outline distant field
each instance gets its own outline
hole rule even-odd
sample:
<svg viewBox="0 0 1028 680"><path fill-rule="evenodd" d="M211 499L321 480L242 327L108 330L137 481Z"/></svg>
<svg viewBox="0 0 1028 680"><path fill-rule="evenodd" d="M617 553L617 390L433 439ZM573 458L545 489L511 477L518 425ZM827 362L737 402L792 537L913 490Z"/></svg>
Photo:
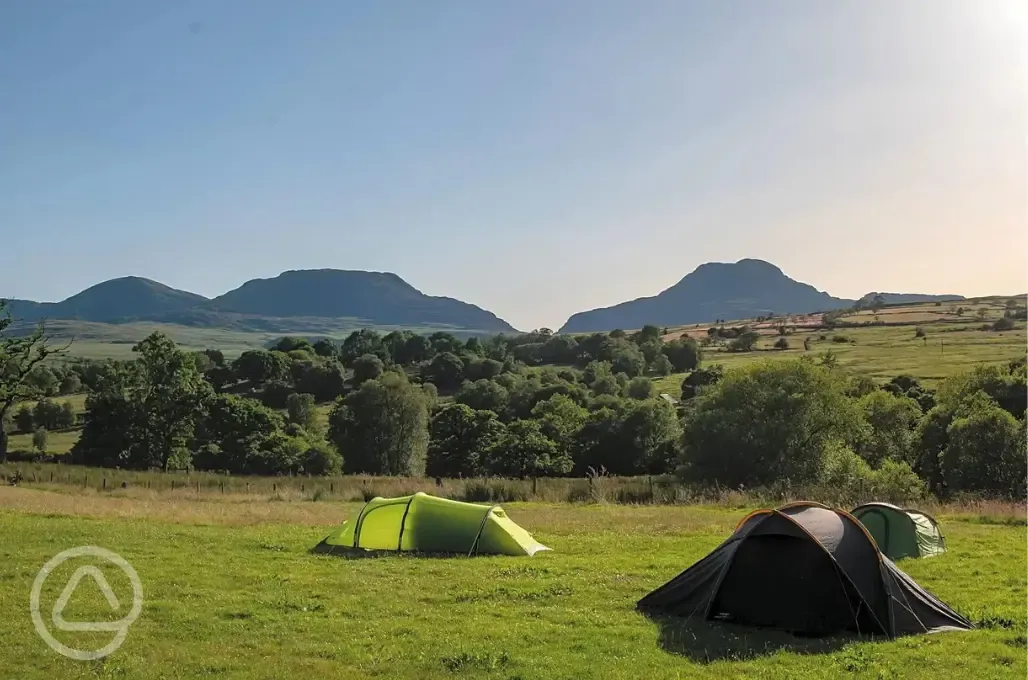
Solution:
<svg viewBox="0 0 1028 680"><path fill-rule="evenodd" d="M986 301L976 300L937 306L932 303L882 309L877 315L869 311L843 316L840 321L854 323L875 322L904 325L872 325L823 330L792 324L786 338L790 345L789 350L778 350L773 347L779 336L773 322L757 325L761 336L755 352L729 353L724 346L704 347L703 365L722 364L725 368L743 365L764 359L794 358L807 354L815 356L830 351L837 357L838 365L848 372L884 381L901 374L910 374L929 385L978 363L1001 364L1028 354L1028 331L1024 320L1017 321L1013 330L1002 332L980 330L981 326L1001 317L1005 308L1005 298ZM657 380L658 389L677 397L684 374L678 374ZM668 337L677 337L683 333L699 339L706 337L708 325L669 329ZM962 306L967 311L961 316L956 316L955 309ZM726 322L725 327L740 325L746 321ZM987 311L984 319L977 315L978 308ZM803 349L805 339L810 339L810 350ZM915 337L918 327L924 332L924 337ZM799 323L809 322L809 317L801 317ZM836 337L847 341L835 342Z"/></svg>
<svg viewBox="0 0 1028 680"><path fill-rule="evenodd" d="M62 678L294 678L483 679L756 678L1024 678L1026 673L1024 601L1027 595L1024 526L1008 526L973 517L939 514L950 551L932 559L899 561L899 568L978 625L979 630L880 641L842 637L822 639L798 638L777 632L677 620L657 624L634 611L635 602L719 545L750 507L505 504L509 516L554 550L531 558L501 557L422 559L407 557L356 560L310 555L307 551L344 518L353 518L361 504L227 499L145 498L0 487L0 611L7 613L0 663L4 676L24 680ZM60 550L79 545L99 545L124 557L139 574L144 596L142 612L119 649L101 662L76 662L53 653L35 632L27 609L28 594L39 568ZM65 614L69 620L104 621L114 617L97 589L81 588L72 596ZM68 562L52 575L42 590L41 606L48 613L78 562ZM112 637L106 633L57 632L61 642L96 649ZM120 572L102 567L118 597L130 587Z"/></svg>
<svg viewBox="0 0 1028 680"><path fill-rule="evenodd" d="M107 324L75 321L57 320L46 323L47 332L54 337L54 343L60 345L72 341L66 356L93 359L127 359L133 356L132 347L155 331L161 331L184 349L199 350L210 348L218 348L231 359L249 349L262 348L286 335L298 335L316 337L326 337L339 341L362 326L359 320L336 319L330 320L321 319L317 324L305 323L300 319L295 329L270 332L259 332L185 326L172 324L147 323ZM408 329L417 332L449 331L459 336L473 334L468 330L445 327L416 327ZM384 333L401 328L376 327ZM22 325L18 330L27 331L30 327Z"/></svg>

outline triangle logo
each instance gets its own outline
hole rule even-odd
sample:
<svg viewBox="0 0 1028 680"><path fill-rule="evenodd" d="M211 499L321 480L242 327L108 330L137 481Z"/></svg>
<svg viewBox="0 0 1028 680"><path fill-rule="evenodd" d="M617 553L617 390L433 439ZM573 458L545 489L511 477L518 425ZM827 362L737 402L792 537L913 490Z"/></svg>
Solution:
<svg viewBox="0 0 1028 680"><path fill-rule="evenodd" d="M57 629L65 631L116 631L123 627L123 623L119 621L109 622L84 622L66 621L63 616L63 612L74 592L82 580L87 576L91 577L105 597L112 610L116 611L120 609L120 603L103 574L96 566L89 565L80 567L75 571L54 605L52 613L52 620Z"/></svg>

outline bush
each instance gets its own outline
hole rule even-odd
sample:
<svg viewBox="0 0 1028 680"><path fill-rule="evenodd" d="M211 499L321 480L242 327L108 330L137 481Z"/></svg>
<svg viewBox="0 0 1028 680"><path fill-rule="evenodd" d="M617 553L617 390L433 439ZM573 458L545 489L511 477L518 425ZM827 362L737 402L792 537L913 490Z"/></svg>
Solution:
<svg viewBox="0 0 1028 680"><path fill-rule="evenodd" d="M1015 325L1013 320L1007 317L1003 317L995 321L991 326L991 330L996 331L1006 331L1014 329Z"/></svg>
<svg viewBox="0 0 1028 680"><path fill-rule="evenodd" d="M785 350L789 349L790 345L788 340L784 336L777 339L773 346L779 350Z"/></svg>
<svg viewBox="0 0 1028 680"><path fill-rule="evenodd" d="M333 475L338 474L342 471L343 459L341 454L325 442L316 442L307 450L303 463L303 471L312 475Z"/></svg>
<svg viewBox="0 0 1028 680"><path fill-rule="evenodd" d="M841 343L839 344L854 342L848 336L842 335L832 335L832 342L837 343Z"/></svg>
<svg viewBox="0 0 1028 680"><path fill-rule="evenodd" d="M36 429L32 437L32 444L34 449L40 453L47 453L48 433L46 428L41 427Z"/></svg>
<svg viewBox="0 0 1028 680"><path fill-rule="evenodd" d="M920 338L925 337L926 334L923 328L919 327L918 326L915 330L915 336L916 338Z"/></svg>

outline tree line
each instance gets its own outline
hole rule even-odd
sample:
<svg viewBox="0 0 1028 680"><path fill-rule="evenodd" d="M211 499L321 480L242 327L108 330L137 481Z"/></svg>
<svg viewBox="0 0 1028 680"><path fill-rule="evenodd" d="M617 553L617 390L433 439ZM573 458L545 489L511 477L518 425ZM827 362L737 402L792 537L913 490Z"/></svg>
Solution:
<svg viewBox="0 0 1028 680"><path fill-rule="evenodd" d="M136 345L133 361L75 362L49 367L54 379L26 377L42 371L36 364L22 377L21 394L78 384L88 392L81 436L70 455L73 462L106 467L215 470L241 474L316 474L355 473L444 477L674 474L689 482L735 488L781 483L870 484L945 495L963 491L1013 497L1024 494L1026 382L1024 359L1005 366L977 366L929 390L907 375L882 384L842 373L830 353L791 360L767 361L734 370L702 364L702 343L686 336L665 343L663 330L652 326L631 334L618 331L575 338L541 331L520 336L460 339L446 333L356 331L340 343L285 337L266 350L250 350L229 362L220 351L186 352L158 332ZM674 404L654 393L653 377L672 371L686 373ZM722 329L716 333L735 341L748 330Z"/></svg>

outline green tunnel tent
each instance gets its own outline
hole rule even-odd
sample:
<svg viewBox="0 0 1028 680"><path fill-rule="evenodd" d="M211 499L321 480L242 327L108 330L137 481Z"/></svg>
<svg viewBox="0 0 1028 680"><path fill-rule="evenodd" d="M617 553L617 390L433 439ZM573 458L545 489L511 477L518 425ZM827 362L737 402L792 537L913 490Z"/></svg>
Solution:
<svg viewBox="0 0 1028 680"><path fill-rule="evenodd" d="M909 557L928 557L940 554L946 551L945 539L937 522L928 514L918 510L901 508L887 503L874 502L858 506L850 513L857 518L875 540L881 552L893 560Z"/></svg>
<svg viewBox="0 0 1028 680"><path fill-rule="evenodd" d="M501 507L461 502L436 497L420 492L409 496L394 498L374 498L366 504L352 521L346 521L314 547L313 552L346 555L392 552L408 552L444 554L533 556L537 552L551 550L538 542L524 529L511 520Z"/></svg>

